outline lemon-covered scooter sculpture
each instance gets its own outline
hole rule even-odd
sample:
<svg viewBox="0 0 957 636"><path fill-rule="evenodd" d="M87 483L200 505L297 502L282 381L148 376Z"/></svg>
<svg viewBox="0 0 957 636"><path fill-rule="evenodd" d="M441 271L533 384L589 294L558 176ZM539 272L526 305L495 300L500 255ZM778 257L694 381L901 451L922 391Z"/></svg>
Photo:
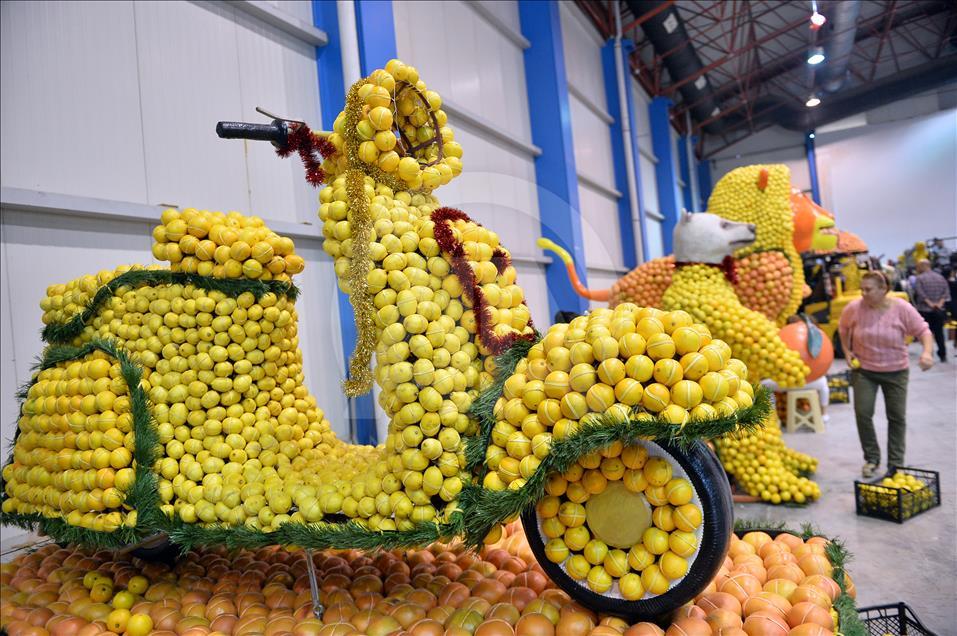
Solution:
<svg viewBox="0 0 957 636"><path fill-rule="evenodd" d="M23 398L14 454L3 470L3 522L37 528L59 540L118 548L161 532L182 549L200 545L391 549L459 539L474 547L497 540L503 524L521 516L530 544L546 573L564 590L588 607L631 617L660 616L693 598L711 580L724 558L732 526L731 496L724 471L703 440L760 425L769 409L766 393L752 389L744 363L731 357L729 347L686 313L619 304L537 332L500 235L439 202L432 192L462 172L461 154L437 94L427 89L413 68L395 60L353 86L332 132L315 133L303 123L276 119L269 124L219 123L219 136L272 141L281 155L299 154L319 195L325 251L332 257L340 288L350 296L358 334L344 391L353 397L380 386L379 403L389 419L388 438L377 448L340 441L304 383L295 300L301 292L292 279L305 266L292 241L271 231L258 217L191 209L165 211L154 233L153 255L169 267L124 267L51 287L43 303L47 351ZM680 223L678 233L698 231L691 218Z"/></svg>

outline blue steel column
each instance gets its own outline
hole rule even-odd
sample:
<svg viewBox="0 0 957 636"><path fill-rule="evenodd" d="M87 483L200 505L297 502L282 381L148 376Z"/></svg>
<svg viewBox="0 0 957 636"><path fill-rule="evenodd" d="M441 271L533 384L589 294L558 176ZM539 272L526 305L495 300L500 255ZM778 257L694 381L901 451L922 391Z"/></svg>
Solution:
<svg viewBox="0 0 957 636"><path fill-rule="evenodd" d="M641 255L647 255L647 240L644 227L644 213L639 165L638 147L635 132L637 121L634 112L632 95L629 89L631 80L627 73L625 96L627 117L632 138L631 142L632 162L636 184L638 219L633 219L627 176L626 150L623 138L623 128L615 54L615 43L612 38L602 47L602 61L604 82L608 112L612 115L614 121L610 127L616 189L623 194L618 203L619 223L625 268L631 270L639 264L638 252L636 248L635 221L639 223L639 238L642 246ZM628 55L634 47L630 40L623 39L621 43L624 68L629 69Z"/></svg>
<svg viewBox="0 0 957 636"><path fill-rule="evenodd" d="M329 41L326 46L317 48L317 59L322 120L324 130L332 130L334 121L345 101L344 79L341 58L340 37L336 2L328 0L313 0L314 25L326 32ZM371 393L348 400L350 428L356 444L377 444L374 401ZM345 371L348 376L348 359L357 339L352 307L346 294L337 289L337 301L339 312L340 330L345 357Z"/></svg>
<svg viewBox="0 0 957 636"><path fill-rule="evenodd" d="M673 250L673 232L682 206L676 170L677 163L671 138L671 128L669 111L672 101L664 97L655 97L649 106L650 123L652 135L653 151L658 160L655 168L659 202L659 212L664 218L662 225L662 243L665 254L671 254Z"/></svg>
<svg viewBox="0 0 957 636"><path fill-rule="evenodd" d="M558 3L538 0L519 0L519 11L522 35L530 41L530 47L524 51L524 65L533 143L541 148L542 154L535 159L535 166L540 220L542 235L560 245L570 252L581 270L579 274L583 283L587 284L576 171L571 126L571 117ZM551 314L561 311L586 312L589 302L575 293L570 283L563 263L557 258L545 268Z"/></svg>
<svg viewBox="0 0 957 636"><path fill-rule="evenodd" d="M703 159L697 162L696 167L698 178L698 187L701 209L703 211L707 210L708 201L712 190L712 183L710 165L709 159ZM697 145L698 137L692 137L693 145Z"/></svg>
<svg viewBox="0 0 957 636"><path fill-rule="evenodd" d="M393 4L391 0L355 0L356 23L361 71L364 77L368 75L378 68L383 68L389 60L397 57L397 51L393 10Z"/></svg>
<svg viewBox="0 0 957 636"><path fill-rule="evenodd" d="M812 196L813 201L817 204L821 206L821 201L816 160L815 143L815 133L812 131L806 135L805 140L806 157L808 166Z"/></svg>
<svg viewBox="0 0 957 636"><path fill-rule="evenodd" d="M697 204L693 199L693 193L691 183L691 177L692 173L684 136L678 138L677 144L679 164L680 178L684 185L679 184L682 206L690 212L699 211Z"/></svg>

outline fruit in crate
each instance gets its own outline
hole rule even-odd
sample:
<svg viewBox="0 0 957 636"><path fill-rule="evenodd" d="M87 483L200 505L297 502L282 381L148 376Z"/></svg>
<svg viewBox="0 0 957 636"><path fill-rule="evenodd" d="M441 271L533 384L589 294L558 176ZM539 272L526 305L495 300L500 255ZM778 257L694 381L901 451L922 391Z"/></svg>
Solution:
<svg viewBox="0 0 957 636"><path fill-rule="evenodd" d="M885 477L875 484L858 484L857 488L865 504L880 509L897 519L902 512L905 518L933 506L935 499L935 493L925 482L915 476L902 471L896 471L893 475Z"/></svg>
<svg viewBox="0 0 957 636"><path fill-rule="evenodd" d="M817 459L786 447L777 419L771 416L762 429L747 435L727 435L715 440L716 451L725 469L748 494L771 503L804 503L816 500L821 494L820 487L806 476L817 470Z"/></svg>

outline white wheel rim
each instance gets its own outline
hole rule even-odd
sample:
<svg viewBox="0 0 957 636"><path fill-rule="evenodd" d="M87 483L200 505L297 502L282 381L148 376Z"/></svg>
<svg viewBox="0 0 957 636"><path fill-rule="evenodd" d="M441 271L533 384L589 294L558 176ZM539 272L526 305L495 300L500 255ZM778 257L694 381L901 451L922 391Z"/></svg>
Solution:
<svg viewBox="0 0 957 636"><path fill-rule="evenodd" d="M699 493L689 475L682 465L675 460L674 456L656 443L644 440L636 440L630 445L642 445L648 452L649 458L655 456L664 457L672 467L672 478L684 478L692 487L692 497L690 503L695 505L702 513L702 521L693 532L696 539L696 548L693 554L687 558L688 564L688 571L684 576L669 582L669 591L681 583L690 573L701 551L704 531L704 511ZM640 599L626 599L621 593L619 587L619 580L616 576L610 589L602 593L596 592L589 587L586 580L579 581L570 575L567 570L568 557L561 563L549 562L561 569L575 585L588 592L628 602L642 601L657 598L667 593L655 594L646 591ZM536 527L543 544L549 542L542 529L543 519L536 511ZM630 570L639 575L639 571Z"/></svg>

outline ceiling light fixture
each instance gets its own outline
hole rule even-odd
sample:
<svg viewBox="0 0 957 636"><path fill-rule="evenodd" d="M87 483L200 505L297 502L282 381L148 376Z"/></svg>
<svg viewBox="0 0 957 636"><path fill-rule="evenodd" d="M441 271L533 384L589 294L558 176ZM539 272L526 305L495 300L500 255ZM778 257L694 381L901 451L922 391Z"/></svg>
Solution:
<svg viewBox="0 0 957 636"><path fill-rule="evenodd" d="M818 106L821 102L820 98L816 95L812 94L805 103L806 107L812 108Z"/></svg>
<svg viewBox="0 0 957 636"><path fill-rule="evenodd" d="M822 14L818 12L816 0L811 0L812 14L810 18L810 28L813 32L818 30L826 23L826 17Z"/></svg>
<svg viewBox="0 0 957 636"><path fill-rule="evenodd" d="M806 62L810 65L817 65L825 61L826 57L823 47L819 46L816 46L809 49L808 54Z"/></svg>

